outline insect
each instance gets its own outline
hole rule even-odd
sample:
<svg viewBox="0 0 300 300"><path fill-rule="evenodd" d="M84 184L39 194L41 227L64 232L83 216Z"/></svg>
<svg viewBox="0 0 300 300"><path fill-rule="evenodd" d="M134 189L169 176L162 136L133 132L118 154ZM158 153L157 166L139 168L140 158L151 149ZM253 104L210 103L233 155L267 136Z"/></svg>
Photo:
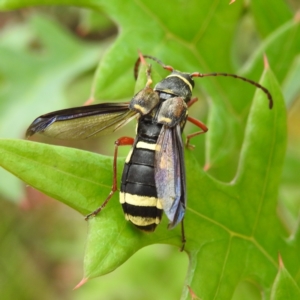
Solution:
<svg viewBox="0 0 300 300"><path fill-rule="evenodd" d="M263 90L269 99L269 107L272 108L273 102L271 94L266 88L251 80L233 74L219 73L202 74L198 72L190 73L184 73L166 65L156 58L148 55L141 55L135 65L135 79L141 61L145 62L145 58L153 60L163 68L171 72L168 76L159 82L152 89L151 68L149 64L147 71L147 82L144 88L135 95L129 103L105 103L60 110L43 115L34 120L27 130L27 137L37 133L62 139L83 139L112 133L129 122L134 118L138 119L136 138L122 137L115 142L113 166L113 182L111 191L102 205L86 217L97 215L106 205L117 190L117 164L118 146L131 145L132 147L125 161L120 190L120 200L126 219L130 221L141 230L151 232L161 222L163 211L169 220L168 228L171 229L181 222L182 250L185 243L185 238L183 222L187 202L185 165L184 160L184 145L181 134L188 120L201 129L187 136L186 146L190 146L190 139L209 130L201 121L188 116L188 109L198 98L192 98L192 93L194 86L194 77L220 76L228 76L245 81Z"/></svg>

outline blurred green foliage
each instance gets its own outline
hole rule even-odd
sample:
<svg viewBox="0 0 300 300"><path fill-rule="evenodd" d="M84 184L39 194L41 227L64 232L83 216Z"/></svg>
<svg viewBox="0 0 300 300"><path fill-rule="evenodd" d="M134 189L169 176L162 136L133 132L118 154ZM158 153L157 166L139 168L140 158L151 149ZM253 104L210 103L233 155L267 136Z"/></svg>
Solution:
<svg viewBox="0 0 300 300"><path fill-rule="evenodd" d="M253 101L254 88L250 85L224 78L198 79L195 94L201 99L189 113L207 121L209 133L195 141L197 148L193 153L186 151L188 178L188 205L186 225L190 263L188 275L183 285L183 280L187 267L185 255L165 246L147 247L133 256L128 263L109 275L90 282L75 292L70 291L81 276L80 257L83 251L85 230L83 218L66 207L61 207L30 187L24 188L16 178L3 171L0 176L1 210L4 216L1 223L1 249L0 294L3 299L61 298L66 299L177 299L183 286L182 299L189 299L187 283L201 299L260 299L259 289L263 291L266 299L297 299L300 267L298 224L300 192L298 171L300 167L299 92L298 75L300 71L299 56L300 43L298 1L247 2L237 1L232 4L207 1L181 1L161 3L157 1L129 2L124 9L122 1L70 1L63 3L94 8L88 11L72 8L24 9L16 13L4 13L0 41L0 138L21 138L31 121L40 114L66 107L79 105L89 98L99 101L129 100L134 90L132 71L138 48L144 53L153 55L183 71L222 71L242 75L258 81L263 71L263 54L267 56L271 70L266 70L260 82L270 89L275 101L274 109L269 112L265 95L257 90ZM111 182L111 158L67 148L62 148L14 140L2 140L0 151L1 165L28 183L83 213L90 211L108 195ZM95 277L115 268L141 247L158 242L179 245L180 230L166 231L166 219L153 236L138 233L124 221L116 196L101 216L91 220L85 258L85 277ZM116 137L108 137L99 141L70 144L63 141L59 144L110 154L112 148L106 149ZM38 0L15 1L1 0L0 9L12 9L41 4ZM285 109L282 105L279 86L283 92L288 114L288 144L285 156ZM285 267L279 267L277 257L280 251ZM42 4L62 4L61 1L47 0ZM121 29L118 36L114 37L116 29L110 18ZM50 143L59 143L45 138L38 140ZM294 291L289 298L285 290ZM204 163L208 172L201 171ZM153 66L158 73L162 70Z"/></svg>

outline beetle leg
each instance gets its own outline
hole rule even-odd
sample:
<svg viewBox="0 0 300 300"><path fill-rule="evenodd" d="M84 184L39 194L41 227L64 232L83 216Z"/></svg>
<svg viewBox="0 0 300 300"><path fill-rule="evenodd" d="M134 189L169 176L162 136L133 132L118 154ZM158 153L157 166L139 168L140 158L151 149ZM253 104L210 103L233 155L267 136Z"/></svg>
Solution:
<svg viewBox="0 0 300 300"><path fill-rule="evenodd" d="M92 216L96 216L107 204L113 195L118 189L117 184L117 165L118 147L121 146L126 146L133 145L134 143L134 139L130 137L122 137L115 141L114 159L113 162L113 184L110 192L108 196L101 206L96 209L96 210L89 214L85 217L85 220L87 220Z"/></svg>
<svg viewBox="0 0 300 300"><path fill-rule="evenodd" d="M190 117L188 117L187 120L189 121L201 129L202 129L202 131L198 131L194 133L187 135L186 142L186 147L192 149L194 149L195 146L190 144L190 139L196 136L207 132L208 130L208 129L205 124L198 120L194 118Z"/></svg>
<svg viewBox="0 0 300 300"><path fill-rule="evenodd" d="M191 107L194 103L198 101L198 99L199 98L195 97L191 99L187 104L188 107Z"/></svg>
<svg viewBox="0 0 300 300"><path fill-rule="evenodd" d="M182 245L180 251L182 252L184 249L186 241L184 227L184 217L181 221L181 235Z"/></svg>

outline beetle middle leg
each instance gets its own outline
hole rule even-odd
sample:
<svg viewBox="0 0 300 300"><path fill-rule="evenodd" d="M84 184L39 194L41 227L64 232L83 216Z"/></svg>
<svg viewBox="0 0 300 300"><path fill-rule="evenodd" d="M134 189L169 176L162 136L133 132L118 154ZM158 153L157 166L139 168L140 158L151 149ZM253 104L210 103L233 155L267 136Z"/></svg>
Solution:
<svg viewBox="0 0 300 300"><path fill-rule="evenodd" d="M208 130L208 129L204 123L203 123L199 120L188 116L187 118L187 122L188 121L200 128L203 131L200 131L187 135L186 142L186 147L190 149L194 149L195 147L195 146L190 144L191 137L192 138L196 136L207 132ZM195 98L193 98L187 103L188 107L190 107L199 100L198 99L196 96Z"/></svg>
<svg viewBox="0 0 300 300"><path fill-rule="evenodd" d="M190 117L188 117L187 120L189 121L201 129L202 129L202 131L198 131L194 133L187 135L186 142L186 147L190 149L194 149L195 146L190 144L191 137L192 138L196 136L207 132L208 130L208 129L205 124L200 121L197 119Z"/></svg>
<svg viewBox="0 0 300 300"><path fill-rule="evenodd" d="M129 146L134 144L134 139L130 137L122 137L115 141L114 159L113 162L113 184L110 192L108 196L101 206L91 213L86 216L84 220L88 220L91 216L96 216L107 204L114 194L118 189L117 184L117 165L118 147L121 146Z"/></svg>

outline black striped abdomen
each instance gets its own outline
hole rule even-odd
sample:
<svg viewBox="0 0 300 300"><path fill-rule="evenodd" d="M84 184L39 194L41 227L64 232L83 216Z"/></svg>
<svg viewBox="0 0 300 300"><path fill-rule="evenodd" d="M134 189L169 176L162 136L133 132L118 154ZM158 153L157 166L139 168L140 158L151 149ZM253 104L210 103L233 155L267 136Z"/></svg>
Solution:
<svg viewBox="0 0 300 300"><path fill-rule="evenodd" d="M156 142L162 125L154 124L146 124L140 120L138 128L137 139L134 146L131 150L127 157L122 176L120 195L120 199L126 219L130 221L139 228L145 231L154 231L157 225L160 223L163 211L162 208L161 203L157 198L157 194L154 176L154 163Z"/></svg>

